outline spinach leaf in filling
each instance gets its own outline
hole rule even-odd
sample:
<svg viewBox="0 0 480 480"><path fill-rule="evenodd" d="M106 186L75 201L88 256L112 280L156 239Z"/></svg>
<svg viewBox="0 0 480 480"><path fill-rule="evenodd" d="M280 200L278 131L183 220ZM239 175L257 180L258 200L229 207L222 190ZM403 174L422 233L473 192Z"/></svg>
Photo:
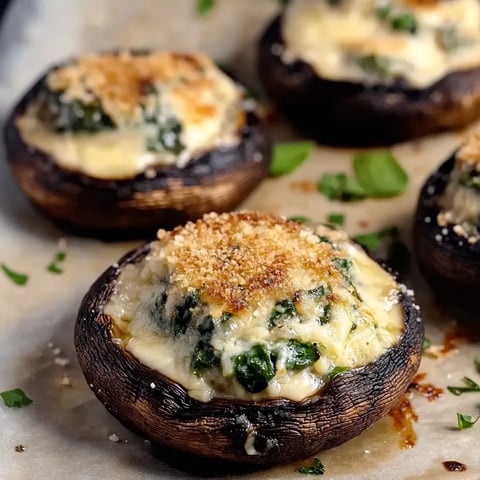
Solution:
<svg viewBox="0 0 480 480"><path fill-rule="evenodd" d="M290 339L284 348L282 353L285 355L285 366L287 370L301 370L311 365L320 358L320 353L316 344L314 343L304 343L294 339Z"/></svg>
<svg viewBox="0 0 480 480"><path fill-rule="evenodd" d="M76 132L83 131L93 133L108 129L116 128L116 126L110 116L103 111L100 100L95 98L92 102L85 103L79 100L69 100L64 97L64 92L60 91L53 91L44 86L42 94L42 100L40 105L39 118L57 132Z"/></svg>
<svg viewBox="0 0 480 480"><path fill-rule="evenodd" d="M172 329L175 336L185 333L192 320L192 311L195 307L199 306L199 299L197 294L193 293L189 293L182 304L175 307L175 312L172 321Z"/></svg>
<svg viewBox="0 0 480 480"><path fill-rule="evenodd" d="M289 318L296 317L298 314L293 300L289 299L285 299L276 303L274 308L270 316L268 324L269 330L279 325Z"/></svg>
<svg viewBox="0 0 480 480"><path fill-rule="evenodd" d="M247 351L233 358L234 368L234 374L237 380L245 389L251 393L258 393L266 389L269 382L276 374L275 357L265 344L257 344Z"/></svg>

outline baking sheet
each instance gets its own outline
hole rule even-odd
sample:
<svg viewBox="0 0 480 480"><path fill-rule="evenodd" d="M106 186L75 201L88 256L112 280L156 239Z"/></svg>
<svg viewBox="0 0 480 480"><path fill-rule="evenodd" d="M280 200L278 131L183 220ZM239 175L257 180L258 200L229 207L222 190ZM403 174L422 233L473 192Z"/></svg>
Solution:
<svg viewBox="0 0 480 480"><path fill-rule="evenodd" d="M0 479L16 480L48 478L85 479L262 478L303 478L294 469L310 461L256 471L219 468L200 462L187 462L164 452L153 452L148 444L125 429L104 410L85 384L76 360L73 345L73 327L80 300L94 279L109 265L139 242L105 243L66 235L34 211L18 190L2 158L0 162L0 261L19 271L30 274L27 286L19 287L0 274L0 391L22 387L35 403L19 410L0 405ZM48 64L82 52L122 47L146 47L205 50L215 58L233 65L245 81L255 84L253 61L254 43L263 25L277 10L276 0L218 0L216 9L202 18L195 13L194 0L16 0L7 12L0 35L0 122L18 96ZM466 480L480 478L480 425L465 431L456 430L456 412L477 416L480 406L479 393L456 397L446 391L436 402L416 395L411 400L419 419L413 427L418 437L415 449L400 449L401 438L388 416L356 439L318 455L326 469L325 479L442 479L457 475ZM397 225L408 242L413 212L419 188L426 177L461 141L462 133L441 135L392 148L410 177L408 193L390 200L367 200L352 205L330 202L309 187L324 172L349 171L353 151L319 147L303 166L287 177L266 180L242 206L285 215L303 215L323 222L329 212L345 213L347 232L354 234ZM480 381L472 360L480 354L478 344L458 342L459 349L440 359L424 358L420 369L435 386L459 385L463 375ZM454 319L434 303L426 286L414 269L407 279L415 289L429 337L435 344L441 344ZM54 275L45 270L55 253L66 245L67 254L63 275ZM279 120L273 133L277 140L297 139L297 135ZM441 464L448 459L466 463L468 471L462 474L448 473ZM26 448L22 453L14 450L19 444Z"/></svg>

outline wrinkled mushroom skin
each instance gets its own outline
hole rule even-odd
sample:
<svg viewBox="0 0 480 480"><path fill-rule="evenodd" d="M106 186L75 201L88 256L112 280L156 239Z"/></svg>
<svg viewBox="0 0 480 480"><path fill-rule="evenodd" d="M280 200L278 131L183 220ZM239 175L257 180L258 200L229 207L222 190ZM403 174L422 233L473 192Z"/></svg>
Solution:
<svg viewBox="0 0 480 480"><path fill-rule="evenodd" d="M450 225L442 227L437 222L437 216L440 212L438 202L447 185L450 173L454 166L455 159L453 155L435 171L427 180L420 193L415 216L414 229L414 246L417 259L421 272L428 282L440 302L454 306L461 310L478 315L479 310L478 301L478 293L480 289L480 243L470 244L467 239L455 233ZM426 223L425 218L431 218Z"/></svg>
<svg viewBox="0 0 480 480"><path fill-rule="evenodd" d="M112 341L112 319L102 314L103 307L113 292L115 279L126 264L139 261L150 251L148 245L125 256L117 269L110 268L95 283L85 297L81 306L75 330L75 344L81 367L88 383L104 406L127 427L156 444L198 455L221 460L253 464L265 464L282 463L307 457L323 449L334 447L354 437L383 417L402 396L416 371L420 361L423 336L423 326L411 298L406 296L402 301L405 309L406 329L398 344L390 349L374 363L362 368L336 376L319 394L300 402L285 400L246 401L216 398L206 403L192 399L183 387L159 373L143 365L133 356ZM248 455L245 448L248 438L258 455Z"/></svg>
<svg viewBox="0 0 480 480"><path fill-rule="evenodd" d="M230 211L240 204L268 173L271 156L271 144L260 121L254 113L249 113L247 123L241 132L241 141L237 146L212 150L193 161L183 169L172 167L158 167L156 178L148 178L143 174L127 180L101 180L61 168L51 156L27 144L23 141L14 120L24 113L27 107L36 97L43 83L43 77L17 104L6 123L5 132L6 155L18 183L32 204L64 228L79 234L115 239L120 238L150 236L161 226L167 228L196 219L208 211Z"/></svg>
<svg viewBox="0 0 480 480"><path fill-rule="evenodd" d="M258 67L260 78L272 100L282 109L293 125L319 141L324 143L347 146L376 145L386 145L434 133L443 130L461 128L480 117L480 68L451 73L426 89L413 89L399 83L391 86L327 80L319 77L307 63L300 61L289 64L284 63L279 55L272 52L272 45L284 46L281 34L281 18L277 18L267 29L260 40Z"/></svg>

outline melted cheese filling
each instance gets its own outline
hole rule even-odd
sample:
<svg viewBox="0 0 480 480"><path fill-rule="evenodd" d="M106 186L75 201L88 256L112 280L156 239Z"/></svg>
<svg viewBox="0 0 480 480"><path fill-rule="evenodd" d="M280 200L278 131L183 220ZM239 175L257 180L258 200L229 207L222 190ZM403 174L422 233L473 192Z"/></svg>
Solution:
<svg viewBox="0 0 480 480"><path fill-rule="evenodd" d="M113 319L115 334L124 347L143 363L184 386L192 397L206 402L214 397L230 397L250 400L281 397L299 401L319 391L337 367L348 370L369 364L398 342L404 328L404 311L399 299L399 286L392 277L342 233L320 226L313 231L302 225L266 215L244 212L222 215L210 214L194 224L190 223L171 232L161 232L149 255L139 263L127 266L118 278L115 291L103 311ZM254 390L244 386L238 374L239 359L259 346L274 354L274 374L264 386ZM216 363L208 368L191 369L197 346L206 344L215 352ZM308 345L318 353L308 361L292 365L290 346ZM187 303L185 299L193 296L199 301Z"/></svg>
<svg viewBox="0 0 480 480"><path fill-rule="evenodd" d="M62 168L82 173L100 179L121 179L133 177L151 167L168 165L183 168L192 158L215 148L233 146L239 142L239 132L245 121L245 110L243 104L243 91L209 59L202 55L185 55L170 53L137 56L128 54L88 56L82 57L72 64L53 71L46 79L50 91L61 92L61 102L78 101L88 105L95 99L115 125L115 129L106 129L96 132L71 131L57 132L39 118L40 102L33 103L24 115L16 120L23 141L51 155ZM153 150L148 147L148 139L157 136L158 126L173 119L181 128L178 140L182 146L181 153L161 148ZM176 141L168 132L164 137L165 143ZM153 119L153 124L144 120L147 111Z"/></svg>
<svg viewBox="0 0 480 480"><path fill-rule="evenodd" d="M466 142L457 152L455 158L455 164L446 188L439 202L442 209L437 219L440 226L453 225L454 232L463 237L467 238L470 243L476 243L480 237L480 129L470 135Z"/></svg>
<svg viewBox="0 0 480 480"><path fill-rule="evenodd" d="M326 79L354 81L369 83L388 83L400 78L415 88L426 88L451 72L478 67L480 63L480 3L476 0L433 0L429 1L409 0L340 0L334 4L325 0L293 0L289 4L283 17L282 33L286 48L282 55L286 64L299 59L311 65L318 75Z"/></svg>

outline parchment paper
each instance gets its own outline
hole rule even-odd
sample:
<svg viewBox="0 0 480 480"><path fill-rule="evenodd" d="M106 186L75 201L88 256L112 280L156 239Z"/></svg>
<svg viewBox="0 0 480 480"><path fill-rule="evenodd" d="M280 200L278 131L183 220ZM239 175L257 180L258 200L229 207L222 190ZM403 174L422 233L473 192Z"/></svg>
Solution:
<svg viewBox="0 0 480 480"><path fill-rule="evenodd" d="M73 327L80 300L94 279L107 267L139 242L113 244L68 236L53 226L29 205L17 188L4 161L0 158L0 261L30 276L28 284L21 288L0 274L0 391L22 387L35 402L24 409L9 409L0 403L0 479L16 480L47 479L97 479L248 478L302 478L294 469L309 462L251 472L232 468L212 468L162 452L153 452L148 444L122 427L106 412L87 387L77 364L73 347ZM253 58L255 40L264 24L277 10L276 0L219 0L215 9L204 18L195 14L194 0L14 0L0 31L0 118L4 117L19 95L48 64L81 52L122 47L148 47L205 50L215 58L233 65L243 79L255 85ZM411 400L419 419L414 428L418 438L416 448L405 450L399 449L400 435L392 428L392 419L387 417L359 437L342 446L318 455L326 469L325 477L337 480L358 479L409 479L480 478L480 425L465 431L456 430L456 412L477 416L480 405L480 394L468 394L458 398L447 392L433 403L417 395ZM323 222L329 212L346 213L346 230L353 234L395 225L399 227L405 240L409 240L412 217L418 191L425 178L461 141L461 134L440 135L413 143L395 146L393 151L411 177L407 194L388 200L370 200L348 205L329 202L316 191L295 187L294 183L315 181L323 172L350 171L352 151L319 147L301 168L287 177L266 180L245 203L243 207L288 215L304 215ZM474 370L473 358L480 355L478 344L459 343L459 350L442 359L424 358L420 371L428 374L426 381L443 388L449 385L459 385L464 375L480 381L480 375ZM426 286L414 270L408 279L415 289L427 327L427 336L435 343L441 344L453 318L435 305ZM52 275L45 268L66 241L68 254L62 275ZM447 460L456 460L469 466L466 473L448 473L441 464ZM296 133L279 121L274 136L281 140L296 138ZM14 450L19 444L26 448L22 453Z"/></svg>

